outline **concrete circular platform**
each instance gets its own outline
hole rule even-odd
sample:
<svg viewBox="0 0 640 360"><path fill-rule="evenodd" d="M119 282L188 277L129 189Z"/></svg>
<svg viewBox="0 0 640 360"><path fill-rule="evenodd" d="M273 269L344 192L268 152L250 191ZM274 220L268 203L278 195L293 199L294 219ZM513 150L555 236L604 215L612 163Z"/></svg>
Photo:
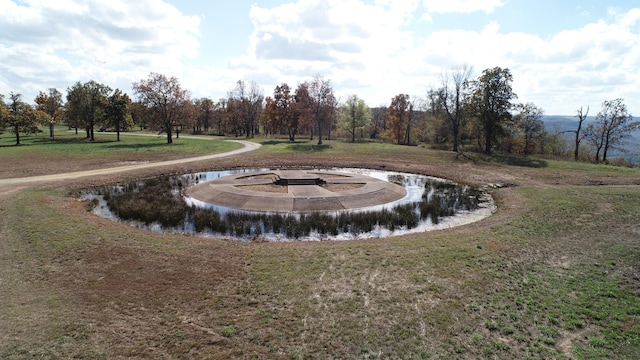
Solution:
<svg viewBox="0 0 640 360"><path fill-rule="evenodd" d="M331 211L360 208L384 204L403 198L407 193L403 186L368 176L350 173L310 170L274 170L230 175L195 185L186 191L186 195L204 202L240 210L268 212L280 212Z"/></svg>

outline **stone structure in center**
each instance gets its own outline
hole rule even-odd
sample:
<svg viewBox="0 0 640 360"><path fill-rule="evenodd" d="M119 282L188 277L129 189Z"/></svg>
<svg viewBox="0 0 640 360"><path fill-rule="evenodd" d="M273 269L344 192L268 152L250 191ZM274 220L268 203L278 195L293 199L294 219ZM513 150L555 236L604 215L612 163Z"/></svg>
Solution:
<svg viewBox="0 0 640 360"><path fill-rule="evenodd" d="M267 212L286 212L331 211L361 208L384 204L401 199L407 194L403 186L365 175L327 171L307 170L273 170L268 171L230 175L195 185L187 190L186 195L204 202L240 210Z"/></svg>
<svg viewBox="0 0 640 360"><path fill-rule="evenodd" d="M303 171L295 170L285 170L276 172L276 176L273 180L273 184L283 186L302 185L316 185L321 186L326 184L325 180L315 174Z"/></svg>

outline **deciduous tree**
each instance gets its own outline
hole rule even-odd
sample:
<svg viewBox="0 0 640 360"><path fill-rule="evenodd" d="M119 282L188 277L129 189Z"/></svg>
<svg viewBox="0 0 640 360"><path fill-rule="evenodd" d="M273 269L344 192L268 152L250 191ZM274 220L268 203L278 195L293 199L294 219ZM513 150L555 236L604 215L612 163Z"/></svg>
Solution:
<svg viewBox="0 0 640 360"><path fill-rule="evenodd" d="M178 120L175 128L176 138L179 138L179 134L185 129L188 129L195 126L195 124L198 118L198 110L193 100L191 100L189 91L187 94L187 98L183 101L178 108L177 115Z"/></svg>
<svg viewBox="0 0 640 360"><path fill-rule="evenodd" d="M532 103L528 103L524 104L519 104L515 106L519 112L515 117L515 124L521 135L523 146L523 150L524 155L529 155L533 153L535 141L541 139L545 132L545 128L542 119L542 115L544 114L544 110L536 106Z"/></svg>
<svg viewBox="0 0 640 360"><path fill-rule="evenodd" d="M55 125L60 119L62 117L63 107L62 93L55 88L49 88L48 93L40 92L34 101L36 104L36 109L43 112L48 114L50 119L49 126L50 138L54 140L54 131Z"/></svg>
<svg viewBox="0 0 640 360"><path fill-rule="evenodd" d="M225 98L220 98L215 105L214 112L214 120L216 124L217 128L217 135L225 135L228 119L228 115L227 106L228 100Z"/></svg>
<svg viewBox="0 0 640 360"><path fill-rule="evenodd" d="M248 84L242 80L240 80L236 83L236 87L229 94L229 101L234 103L231 108L234 112L234 113L232 118L240 123L247 138L252 137L255 135L260 116L263 109L263 105L264 95L262 90L257 83L253 81Z"/></svg>
<svg viewBox="0 0 640 360"><path fill-rule="evenodd" d="M602 161L606 163L608 150L620 144L626 138L630 136L631 132L640 126L640 122L633 122L631 114L628 113L627 108L622 99L618 99L602 102L603 109L598 113L594 122L588 125L586 131L588 139L593 143L596 148L596 153L595 158L596 162L600 161L600 151L602 151Z"/></svg>
<svg viewBox="0 0 640 360"><path fill-rule="evenodd" d="M468 87L472 74L472 67L465 65L455 68L448 72L441 75L441 90L435 93L440 98L437 104L443 107L446 113L451 129L453 137L453 151L458 153L458 144L460 137L460 131L463 120L463 102L465 98L464 92Z"/></svg>
<svg viewBox="0 0 640 360"><path fill-rule="evenodd" d="M48 114L35 109L21 99L21 94L11 93L9 97L10 102L7 107L7 111L4 117L4 124L9 127L16 136L16 145L20 145L20 132L32 132L36 130L38 126L42 125L50 120Z"/></svg>
<svg viewBox="0 0 640 360"><path fill-rule="evenodd" d="M372 117L372 123L371 130L370 135L369 133L370 138L378 138L381 134L385 134L387 131L387 123L389 116L389 107L381 105L371 109Z"/></svg>
<svg viewBox="0 0 640 360"><path fill-rule="evenodd" d="M67 89L67 96L66 113L69 123L75 125L75 127L84 126L88 138L95 141L94 132L94 125L104 120L104 110L108 103L107 98L112 90L108 86L98 83L94 79L83 84L79 82Z"/></svg>
<svg viewBox="0 0 640 360"><path fill-rule="evenodd" d="M345 103L340 108L340 121L341 125L351 136L351 141L355 143L356 133L358 130L363 131L371 122L371 112L363 99L359 99L357 95L350 95Z"/></svg>
<svg viewBox="0 0 640 360"><path fill-rule="evenodd" d="M194 101L195 110L196 112L193 132L196 134L201 133L204 129L204 132L208 132L211 125L213 121L215 106L214 102L210 98L201 98Z"/></svg>
<svg viewBox="0 0 640 360"><path fill-rule="evenodd" d="M134 124L139 127L141 131L147 128L148 126L147 112L145 106L139 101L132 101L129 106L130 113Z"/></svg>
<svg viewBox="0 0 640 360"><path fill-rule="evenodd" d="M287 130L289 137L289 141L294 141L298 130L298 119L295 115L293 103L294 103L294 97L288 84L283 83L275 87L273 98L268 97L266 101L264 118L265 120L265 128L272 133L278 133L285 129Z"/></svg>
<svg viewBox="0 0 640 360"><path fill-rule="evenodd" d="M410 98L410 96L406 94L400 94L392 98L391 104L389 107L389 115L387 123L387 126L391 133L391 138L399 144L406 140L406 136L408 125L408 121L412 108Z"/></svg>
<svg viewBox="0 0 640 360"><path fill-rule="evenodd" d="M172 135L174 126L178 126L181 120L179 116L184 101L188 100L188 91L182 88L179 80L175 77L168 77L162 74L152 72L147 78L133 84L133 90L144 107L152 129L166 133L168 145L173 142Z"/></svg>
<svg viewBox="0 0 640 360"><path fill-rule="evenodd" d="M8 113L8 109L4 101L4 95L0 93L0 129L2 129L6 127L6 122Z"/></svg>
<svg viewBox="0 0 640 360"><path fill-rule="evenodd" d="M314 122L311 113L312 106L308 86L308 82L305 82L298 85L295 92L292 105L293 113L290 124L288 126L290 137L290 141L294 141L297 134L301 130L308 129L312 140L313 140L313 134Z"/></svg>
<svg viewBox="0 0 640 360"><path fill-rule="evenodd" d="M490 155L494 141L501 135L505 133L504 125L512 118L510 111L513 107L511 100L518 97L512 90L512 84L513 78L509 69L503 69L499 67L484 70L482 75L476 80L472 82L471 108L483 132L484 140L485 153Z"/></svg>
<svg viewBox="0 0 640 360"><path fill-rule="evenodd" d="M117 137L117 141L120 141L120 132L128 130L129 128L133 126L133 121L131 117L130 110L131 101L128 95L119 89L116 89L111 96L108 97L108 102L106 108L105 126L112 127L116 130Z"/></svg>
<svg viewBox="0 0 640 360"><path fill-rule="evenodd" d="M311 81L306 84L308 95L308 108L310 116L318 132L318 145L322 145L323 131L326 129L331 127L335 118L337 107L337 101L335 97L333 88L330 81L325 79L319 75L316 75Z"/></svg>

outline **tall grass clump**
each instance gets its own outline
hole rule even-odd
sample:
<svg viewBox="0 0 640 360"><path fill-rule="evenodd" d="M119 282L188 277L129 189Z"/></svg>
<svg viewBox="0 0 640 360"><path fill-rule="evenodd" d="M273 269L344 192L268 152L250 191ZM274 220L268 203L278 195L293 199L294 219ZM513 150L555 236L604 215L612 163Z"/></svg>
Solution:
<svg viewBox="0 0 640 360"><path fill-rule="evenodd" d="M150 179L143 182L130 183L118 188L106 189L104 193L104 197L110 209L120 218L124 220L135 220L140 221L146 224L157 223L165 227L175 227L184 223L186 213L188 208L180 193L174 190L175 186L179 188L183 185L180 181L174 178L163 177L161 178Z"/></svg>

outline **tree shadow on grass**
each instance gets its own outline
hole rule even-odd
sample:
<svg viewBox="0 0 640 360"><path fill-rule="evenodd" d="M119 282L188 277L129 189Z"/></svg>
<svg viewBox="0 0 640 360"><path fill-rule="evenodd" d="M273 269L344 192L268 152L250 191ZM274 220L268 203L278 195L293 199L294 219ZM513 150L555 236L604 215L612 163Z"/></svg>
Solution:
<svg viewBox="0 0 640 360"><path fill-rule="evenodd" d="M173 147L171 148L180 147L185 144L177 143L175 142L171 144L167 144L166 141L162 143L142 143L144 144L136 143L131 143L115 142L115 141L111 144L104 147L111 149L118 150L122 149L126 150L133 149L158 148L167 145Z"/></svg>
<svg viewBox="0 0 640 360"><path fill-rule="evenodd" d="M300 143L296 144L292 144L287 147L290 150L300 153L308 153L319 152L332 148L332 146L324 144L322 145L303 143Z"/></svg>
<svg viewBox="0 0 640 360"><path fill-rule="evenodd" d="M82 137L74 138L68 138L52 139L48 137L37 138L29 137L21 137L21 142L19 146L38 146L42 145L53 146L57 145L80 144L91 144L106 143L115 142L115 140L99 139L92 141L90 139ZM7 147L16 146L14 142L13 144L1 145L0 144L0 148Z"/></svg>
<svg viewBox="0 0 640 360"><path fill-rule="evenodd" d="M514 166L534 168L543 168L548 166L548 163L544 160L535 158L531 158L519 156L494 155L485 157L485 160L489 162L494 162Z"/></svg>
<svg viewBox="0 0 640 360"><path fill-rule="evenodd" d="M287 139L273 139L266 141L260 143L263 145L301 145L310 144L310 140L300 140L290 141Z"/></svg>
<svg viewBox="0 0 640 360"><path fill-rule="evenodd" d="M289 140L285 139L273 139L275 140L271 140L262 142L261 143L263 146L272 145L292 144L299 143L299 141L290 142Z"/></svg>

